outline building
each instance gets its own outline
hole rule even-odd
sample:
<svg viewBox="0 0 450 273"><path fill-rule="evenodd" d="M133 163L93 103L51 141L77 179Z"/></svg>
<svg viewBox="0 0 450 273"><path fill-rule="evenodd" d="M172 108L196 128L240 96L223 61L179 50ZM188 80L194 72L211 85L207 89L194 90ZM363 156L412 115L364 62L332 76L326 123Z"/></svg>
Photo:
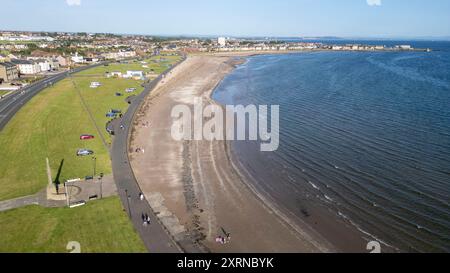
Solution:
<svg viewBox="0 0 450 273"><path fill-rule="evenodd" d="M37 62L30 60L24 60L16 59L11 61L13 63L18 67L20 74L27 75L37 74L37 73L41 72L40 67L40 66Z"/></svg>
<svg viewBox="0 0 450 273"><path fill-rule="evenodd" d="M40 66L40 70L43 72L47 71L47 72L52 70L52 66L50 62L47 60L43 59L39 59L35 61L37 62L36 63Z"/></svg>
<svg viewBox="0 0 450 273"><path fill-rule="evenodd" d="M70 58L67 58L62 56L58 56L56 59L56 62L57 60L59 66L63 67L67 67L70 66Z"/></svg>
<svg viewBox="0 0 450 273"><path fill-rule="evenodd" d="M16 65L14 63L8 62L2 62L4 63L0 63L0 83L5 82L10 82L15 80L19 78L19 72Z"/></svg>
<svg viewBox="0 0 450 273"><path fill-rule="evenodd" d="M219 36L218 41L219 46L224 47L226 46L226 38L224 37L220 37Z"/></svg>
<svg viewBox="0 0 450 273"><path fill-rule="evenodd" d="M398 48L402 50L411 50L412 48L412 46L410 45L399 45Z"/></svg>
<svg viewBox="0 0 450 273"><path fill-rule="evenodd" d="M73 55L71 58L72 62L77 63L84 63L85 61L84 62L84 58L83 56L79 56L77 52L74 57Z"/></svg>

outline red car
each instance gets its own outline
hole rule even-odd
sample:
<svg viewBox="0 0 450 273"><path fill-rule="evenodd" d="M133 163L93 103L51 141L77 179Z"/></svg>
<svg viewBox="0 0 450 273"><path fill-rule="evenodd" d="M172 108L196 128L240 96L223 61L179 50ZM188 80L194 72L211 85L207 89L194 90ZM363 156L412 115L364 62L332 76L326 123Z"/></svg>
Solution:
<svg viewBox="0 0 450 273"><path fill-rule="evenodd" d="M80 138L80 140L88 140L96 138L92 135L81 135Z"/></svg>

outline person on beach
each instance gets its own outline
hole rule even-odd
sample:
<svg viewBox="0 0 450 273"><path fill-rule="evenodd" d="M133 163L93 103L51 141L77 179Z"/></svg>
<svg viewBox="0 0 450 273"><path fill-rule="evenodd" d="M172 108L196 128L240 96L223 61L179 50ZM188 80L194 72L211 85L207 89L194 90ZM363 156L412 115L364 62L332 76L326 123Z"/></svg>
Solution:
<svg viewBox="0 0 450 273"><path fill-rule="evenodd" d="M140 200L143 201L144 199L144 195L145 194L141 193L139 195Z"/></svg>

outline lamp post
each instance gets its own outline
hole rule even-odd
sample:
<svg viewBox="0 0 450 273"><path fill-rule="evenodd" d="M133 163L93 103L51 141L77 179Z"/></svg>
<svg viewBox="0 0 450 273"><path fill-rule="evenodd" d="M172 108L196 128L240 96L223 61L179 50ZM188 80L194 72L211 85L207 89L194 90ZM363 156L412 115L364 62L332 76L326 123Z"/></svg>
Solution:
<svg viewBox="0 0 450 273"><path fill-rule="evenodd" d="M102 186L104 174L102 173L100 173L100 178L99 176L100 184L100 199L103 199Z"/></svg>

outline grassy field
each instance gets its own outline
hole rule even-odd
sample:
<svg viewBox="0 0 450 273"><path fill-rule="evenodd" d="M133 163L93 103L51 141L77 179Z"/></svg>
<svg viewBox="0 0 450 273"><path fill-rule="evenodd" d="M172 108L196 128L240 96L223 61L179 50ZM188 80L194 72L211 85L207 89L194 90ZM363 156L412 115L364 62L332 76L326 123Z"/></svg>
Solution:
<svg viewBox="0 0 450 273"><path fill-rule="evenodd" d="M0 252L27 253L67 253L66 246L70 241L78 241L81 245L81 253L87 253L118 252L123 253L146 252L145 247L139 238L122 207L118 196L89 203L85 206L71 209L67 208L54 208L50 209L37 206L31 206L0 213Z"/></svg>
<svg viewBox="0 0 450 273"><path fill-rule="evenodd" d="M169 68L172 64L180 60L180 56L154 56L150 58L144 59L145 64L138 61L132 61L127 64L120 64L116 63L108 66L102 66L92 69L88 71L81 72L77 75L103 75L107 72L119 71L125 74L127 70L134 70L143 71L146 73L155 72L153 73L159 74L163 72ZM148 68L144 68L143 65L148 65Z"/></svg>
<svg viewBox="0 0 450 273"><path fill-rule="evenodd" d="M77 149L86 148L94 151L97 165L97 175L101 172L107 174L111 173L111 168L108 147L112 140L105 130L106 123L109 119L105 114L111 109L119 109L126 112L127 107L125 89L131 87L137 88L136 94L142 92L141 81L127 79L105 78L104 73L113 69L124 71L136 69L137 63L104 66L84 71L60 82L38 94L19 111L3 130L0 135L0 201L28 195L36 193L47 185L46 158L49 157L53 178L55 178L58 170L62 165L60 181L75 178L82 178L93 173L93 162L92 157L81 158L76 156ZM167 69L168 65L176 62L180 57L169 56L166 62L148 64L158 73ZM94 134L96 139L88 141L79 140L80 134ZM102 82L102 86L96 89L88 87L92 81ZM114 96L116 92L124 93L121 97ZM81 96L85 101L88 109L82 104ZM106 146L102 141L100 134L105 138ZM150 61L160 57L153 57Z"/></svg>

